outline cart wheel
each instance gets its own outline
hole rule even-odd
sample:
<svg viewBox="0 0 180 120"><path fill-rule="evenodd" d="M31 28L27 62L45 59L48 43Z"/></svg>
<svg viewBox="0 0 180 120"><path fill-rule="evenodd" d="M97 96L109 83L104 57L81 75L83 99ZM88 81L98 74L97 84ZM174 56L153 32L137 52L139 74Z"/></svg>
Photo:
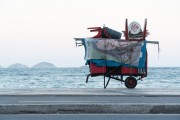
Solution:
<svg viewBox="0 0 180 120"><path fill-rule="evenodd" d="M125 81L125 86L128 88L135 88L137 84L137 80L133 77L127 77Z"/></svg>

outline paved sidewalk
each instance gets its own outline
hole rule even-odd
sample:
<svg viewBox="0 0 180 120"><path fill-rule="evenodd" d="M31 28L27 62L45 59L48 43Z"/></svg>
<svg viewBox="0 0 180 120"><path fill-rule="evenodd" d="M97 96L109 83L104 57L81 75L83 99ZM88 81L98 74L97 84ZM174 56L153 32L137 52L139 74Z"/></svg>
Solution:
<svg viewBox="0 0 180 120"><path fill-rule="evenodd" d="M28 114L32 113L39 114L50 114L54 113L63 114L72 114L76 113L80 114L85 113L110 113L133 114L155 114L159 113L168 114L180 114L180 90L178 89L130 89L119 89L35 89L0 89L0 114Z"/></svg>

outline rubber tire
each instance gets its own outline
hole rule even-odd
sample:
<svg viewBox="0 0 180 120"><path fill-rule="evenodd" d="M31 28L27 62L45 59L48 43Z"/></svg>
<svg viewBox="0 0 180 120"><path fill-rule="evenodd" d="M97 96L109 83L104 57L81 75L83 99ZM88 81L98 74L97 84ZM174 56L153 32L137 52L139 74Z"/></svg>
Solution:
<svg viewBox="0 0 180 120"><path fill-rule="evenodd" d="M125 81L125 86L130 89L131 89L135 88L137 84L137 80L133 77L127 77Z"/></svg>

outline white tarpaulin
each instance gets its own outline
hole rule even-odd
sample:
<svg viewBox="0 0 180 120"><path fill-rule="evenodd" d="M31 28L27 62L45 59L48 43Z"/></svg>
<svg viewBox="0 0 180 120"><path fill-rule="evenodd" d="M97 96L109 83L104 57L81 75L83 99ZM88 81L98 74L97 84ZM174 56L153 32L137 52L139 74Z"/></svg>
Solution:
<svg viewBox="0 0 180 120"><path fill-rule="evenodd" d="M145 54L144 56L142 55L146 53L146 45L145 41L129 41L117 39L96 38L95 38L85 38L84 43L83 41L86 51L85 56L85 60L105 60L117 62L121 64L124 64L133 66L137 67L141 65L139 64L143 64L144 66L145 60Z"/></svg>

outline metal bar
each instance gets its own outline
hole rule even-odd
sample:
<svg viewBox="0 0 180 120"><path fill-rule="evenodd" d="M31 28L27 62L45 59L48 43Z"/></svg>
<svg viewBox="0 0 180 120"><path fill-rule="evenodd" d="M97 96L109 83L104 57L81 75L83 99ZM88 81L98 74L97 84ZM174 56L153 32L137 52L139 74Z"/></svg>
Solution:
<svg viewBox="0 0 180 120"><path fill-rule="evenodd" d="M159 44L159 41L146 41L146 43L157 44Z"/></svg>
<svg viewBox="0 0 180 120"><path fill-rule="evenodd" d="M82 38L73 38L77 41L82 41L84 39Z"/></svg>
<svg viewBox="0 0 180 120"><path fill-rule="evenodd" d="M115 80L125 82L123 81L125 80L121 79L118 78L112 77L111 76L109 77Z"/></svg>
<svg viewBox="0 0 180 120"><path fill-rule="evenodd" d="M145 19L144 26L143 37L143 41L146 37L146 35L147 29L146 31L147 23L147 19Z"/></svg>
<svg viewBox="0 0 180 120"><path fill-rule="evenodd" d="M82 38L74 38L75 40L76 47L79 46L77 47L82 46L83 46L82 40L84 39Z"/></svg>
<svg viewBox="0 0 180 120"><path fill-rule="evenodd" d="M105 88L107 88L108 85L110 80L110 76L106 84Z"/></svg>
<svg viewBox="0 0 180 120"><path fill-rule="evenodd" d="M104 74L104 90L106 88L105 84L105 80L106 76Z"/></svg>
<svg viewBox="0 0 180 120"><path fill-rule="evenodd" d="M126 19L125 24L125 40L126 40L130 39L128 37L128 19Z"/></svg>
<svg viewBox="0 0 180 120"><path fill-rule="evenodd" d="M155 44L159 45L158 46L158 54L160 52L159 41L146 41L146 43ZM159 54L158 57L159 59ZM147 58L146 57L146 59L147 59Z"/></svg>
<svg viewBox="0 0 180 120"><path fill-rule="evenodd" d="M146 41L146 43L157 44L159 44L159 41ZM84 39L82 38L73 38L77 41L82 41ZM122 39L118 39L118 41L124 42L128 42L127 41ZM110 39L108 38L103 38L104 39ZM133 41L132 39L131 41ZM134 41L136 41L135 39ZM138 41L138 40L137 39L137 41ZM101 39L102 39L102 38L101 38Z"/></svg>
<svg viewBox="0 0 180 120"><path fill-rule="evenodd" d="M101 27L88 27L90 28L86 28L89 29L101 29Z"/></svg>
<svg viewBox="0 0 180 120"><path fill-rule="evenodd" d="M83 44L79 44L78 47L83 46Z"/></svg>
<svg viewBox="0 0 180 120"><path fill-rule="evenodd" d="M88 83L88 81L90 74L88 74L86 79L86 83Z"/></svg>
<svg viewBox="0 0 180 120"><path fill-rule="evenodd" d="M121 75L121 79L123 82L123 75Z"/></svg>

